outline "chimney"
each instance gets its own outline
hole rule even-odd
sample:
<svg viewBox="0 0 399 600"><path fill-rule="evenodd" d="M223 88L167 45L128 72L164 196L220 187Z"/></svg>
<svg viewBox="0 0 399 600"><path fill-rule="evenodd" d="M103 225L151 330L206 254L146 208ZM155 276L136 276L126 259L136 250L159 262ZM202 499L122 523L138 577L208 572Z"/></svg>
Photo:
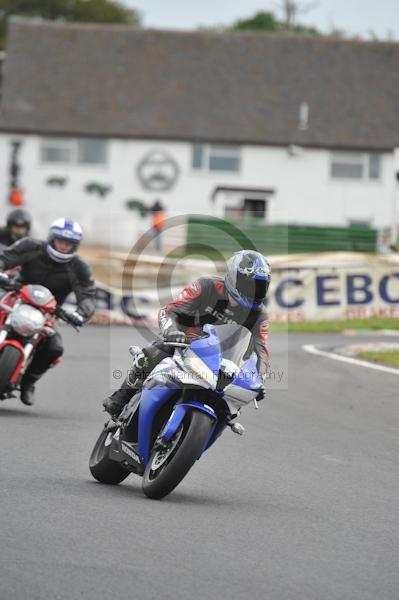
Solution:
<svg viewBox="0 0 399 600"><path fill-rule="evenodd" d="M299 107L299 117L298 128L303 131L307 130L308 128L309 114L309 106L307 102L302 102Z"/></svg>

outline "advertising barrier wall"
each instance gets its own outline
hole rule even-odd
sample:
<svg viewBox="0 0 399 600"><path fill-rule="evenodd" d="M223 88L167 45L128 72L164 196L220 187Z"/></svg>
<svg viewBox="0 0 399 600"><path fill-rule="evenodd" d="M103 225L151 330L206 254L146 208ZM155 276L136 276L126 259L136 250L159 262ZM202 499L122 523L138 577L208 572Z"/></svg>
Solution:
<svg viewBox="0 0 399 600"><path fill-rule="evenodd" d="M307 269L300 269L294 272L277 272L268 305L271 320L314 321L341 319L360 319L372 317L377 317L399 318L399 269L375 268L371 269L355 267L351 269L321 269L316 271Z"/></svg>
<svg viewBox="0 0 399 600"><path fill-rule="evenodd" d="M311 320L358 319L373 317L399 318L399 261L397 256L377 256L361 255L355 262L352 255L346 253L299 257L292 257L289 261L277 257L272 263L272 280L267 301L270 319L276 321L290 320L295 321ZM123 291L98 283L97 294L97 322L109 318L114 322L128 323L151 322L156 321L158 310L179 293L184 285L171 287L139 289L135 293L135 288ZM188 284L200 275L205 276L208 272L201 261L187 261L184 281Z"/></svg>

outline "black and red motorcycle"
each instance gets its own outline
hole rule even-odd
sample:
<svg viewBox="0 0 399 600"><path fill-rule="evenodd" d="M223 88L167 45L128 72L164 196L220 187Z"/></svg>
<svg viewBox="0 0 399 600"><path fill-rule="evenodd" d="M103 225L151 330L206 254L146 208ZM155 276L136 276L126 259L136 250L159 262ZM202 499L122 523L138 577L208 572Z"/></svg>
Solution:
<svg viewBox="0 0 399 600"><path fill-rule="evenodd" d="M45 287L41 285L20 285L22 284L11 280L0 284L7 293L0 299L0 401L13 396L13 392L18 389L22 377L31 362L36 351L46 337L55 335L56 331L54 327L57 317L68 323L78 331L80 329L70 322L67 311L58 306L53 294Z"/></svg>

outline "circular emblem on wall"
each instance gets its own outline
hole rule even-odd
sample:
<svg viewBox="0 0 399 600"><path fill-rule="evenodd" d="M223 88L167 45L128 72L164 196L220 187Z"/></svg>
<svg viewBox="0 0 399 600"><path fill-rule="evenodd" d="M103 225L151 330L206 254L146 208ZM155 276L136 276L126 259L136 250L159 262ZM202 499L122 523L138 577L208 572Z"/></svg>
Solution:
<svg viewBox="0 0 399 600"><path fill-rule="evenodd" d="M154 192L162 192L167 191L173 188L177 181L179 173L179 168L177 163L173 157L165 151L161 150L152 150L139 162L137 169L137 175L142 186L146 190Z"/></svg>

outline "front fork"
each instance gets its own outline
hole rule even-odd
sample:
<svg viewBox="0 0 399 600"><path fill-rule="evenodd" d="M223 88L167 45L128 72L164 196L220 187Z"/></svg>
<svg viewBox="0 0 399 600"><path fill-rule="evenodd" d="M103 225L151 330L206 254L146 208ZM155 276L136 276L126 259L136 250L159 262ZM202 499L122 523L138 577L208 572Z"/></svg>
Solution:
<svg viewBox="0 0 399 600"><path fill-rule="evenodd" d="M10 383L16 385L26 370L30 362L30 360L34 346L34 343L29 342L25 346L21 346L17 348L21 351L21 359L15 371L10 379Z"/></svg>
<svg viewBox="0 0 399 600"><path fill-rule="evenodd" d="M4 323L4 328L0 332L0 349L7 345L11 345L19 350L21 354L21 357L16 369L10 379L10 384L17 385L18 380L26 369L29 364L34 347L38 337L38 334L35 335L32 340L24 345L14 340L12 342L11 340L7 342L9 332L7 328L9 316Z"/></svg>

